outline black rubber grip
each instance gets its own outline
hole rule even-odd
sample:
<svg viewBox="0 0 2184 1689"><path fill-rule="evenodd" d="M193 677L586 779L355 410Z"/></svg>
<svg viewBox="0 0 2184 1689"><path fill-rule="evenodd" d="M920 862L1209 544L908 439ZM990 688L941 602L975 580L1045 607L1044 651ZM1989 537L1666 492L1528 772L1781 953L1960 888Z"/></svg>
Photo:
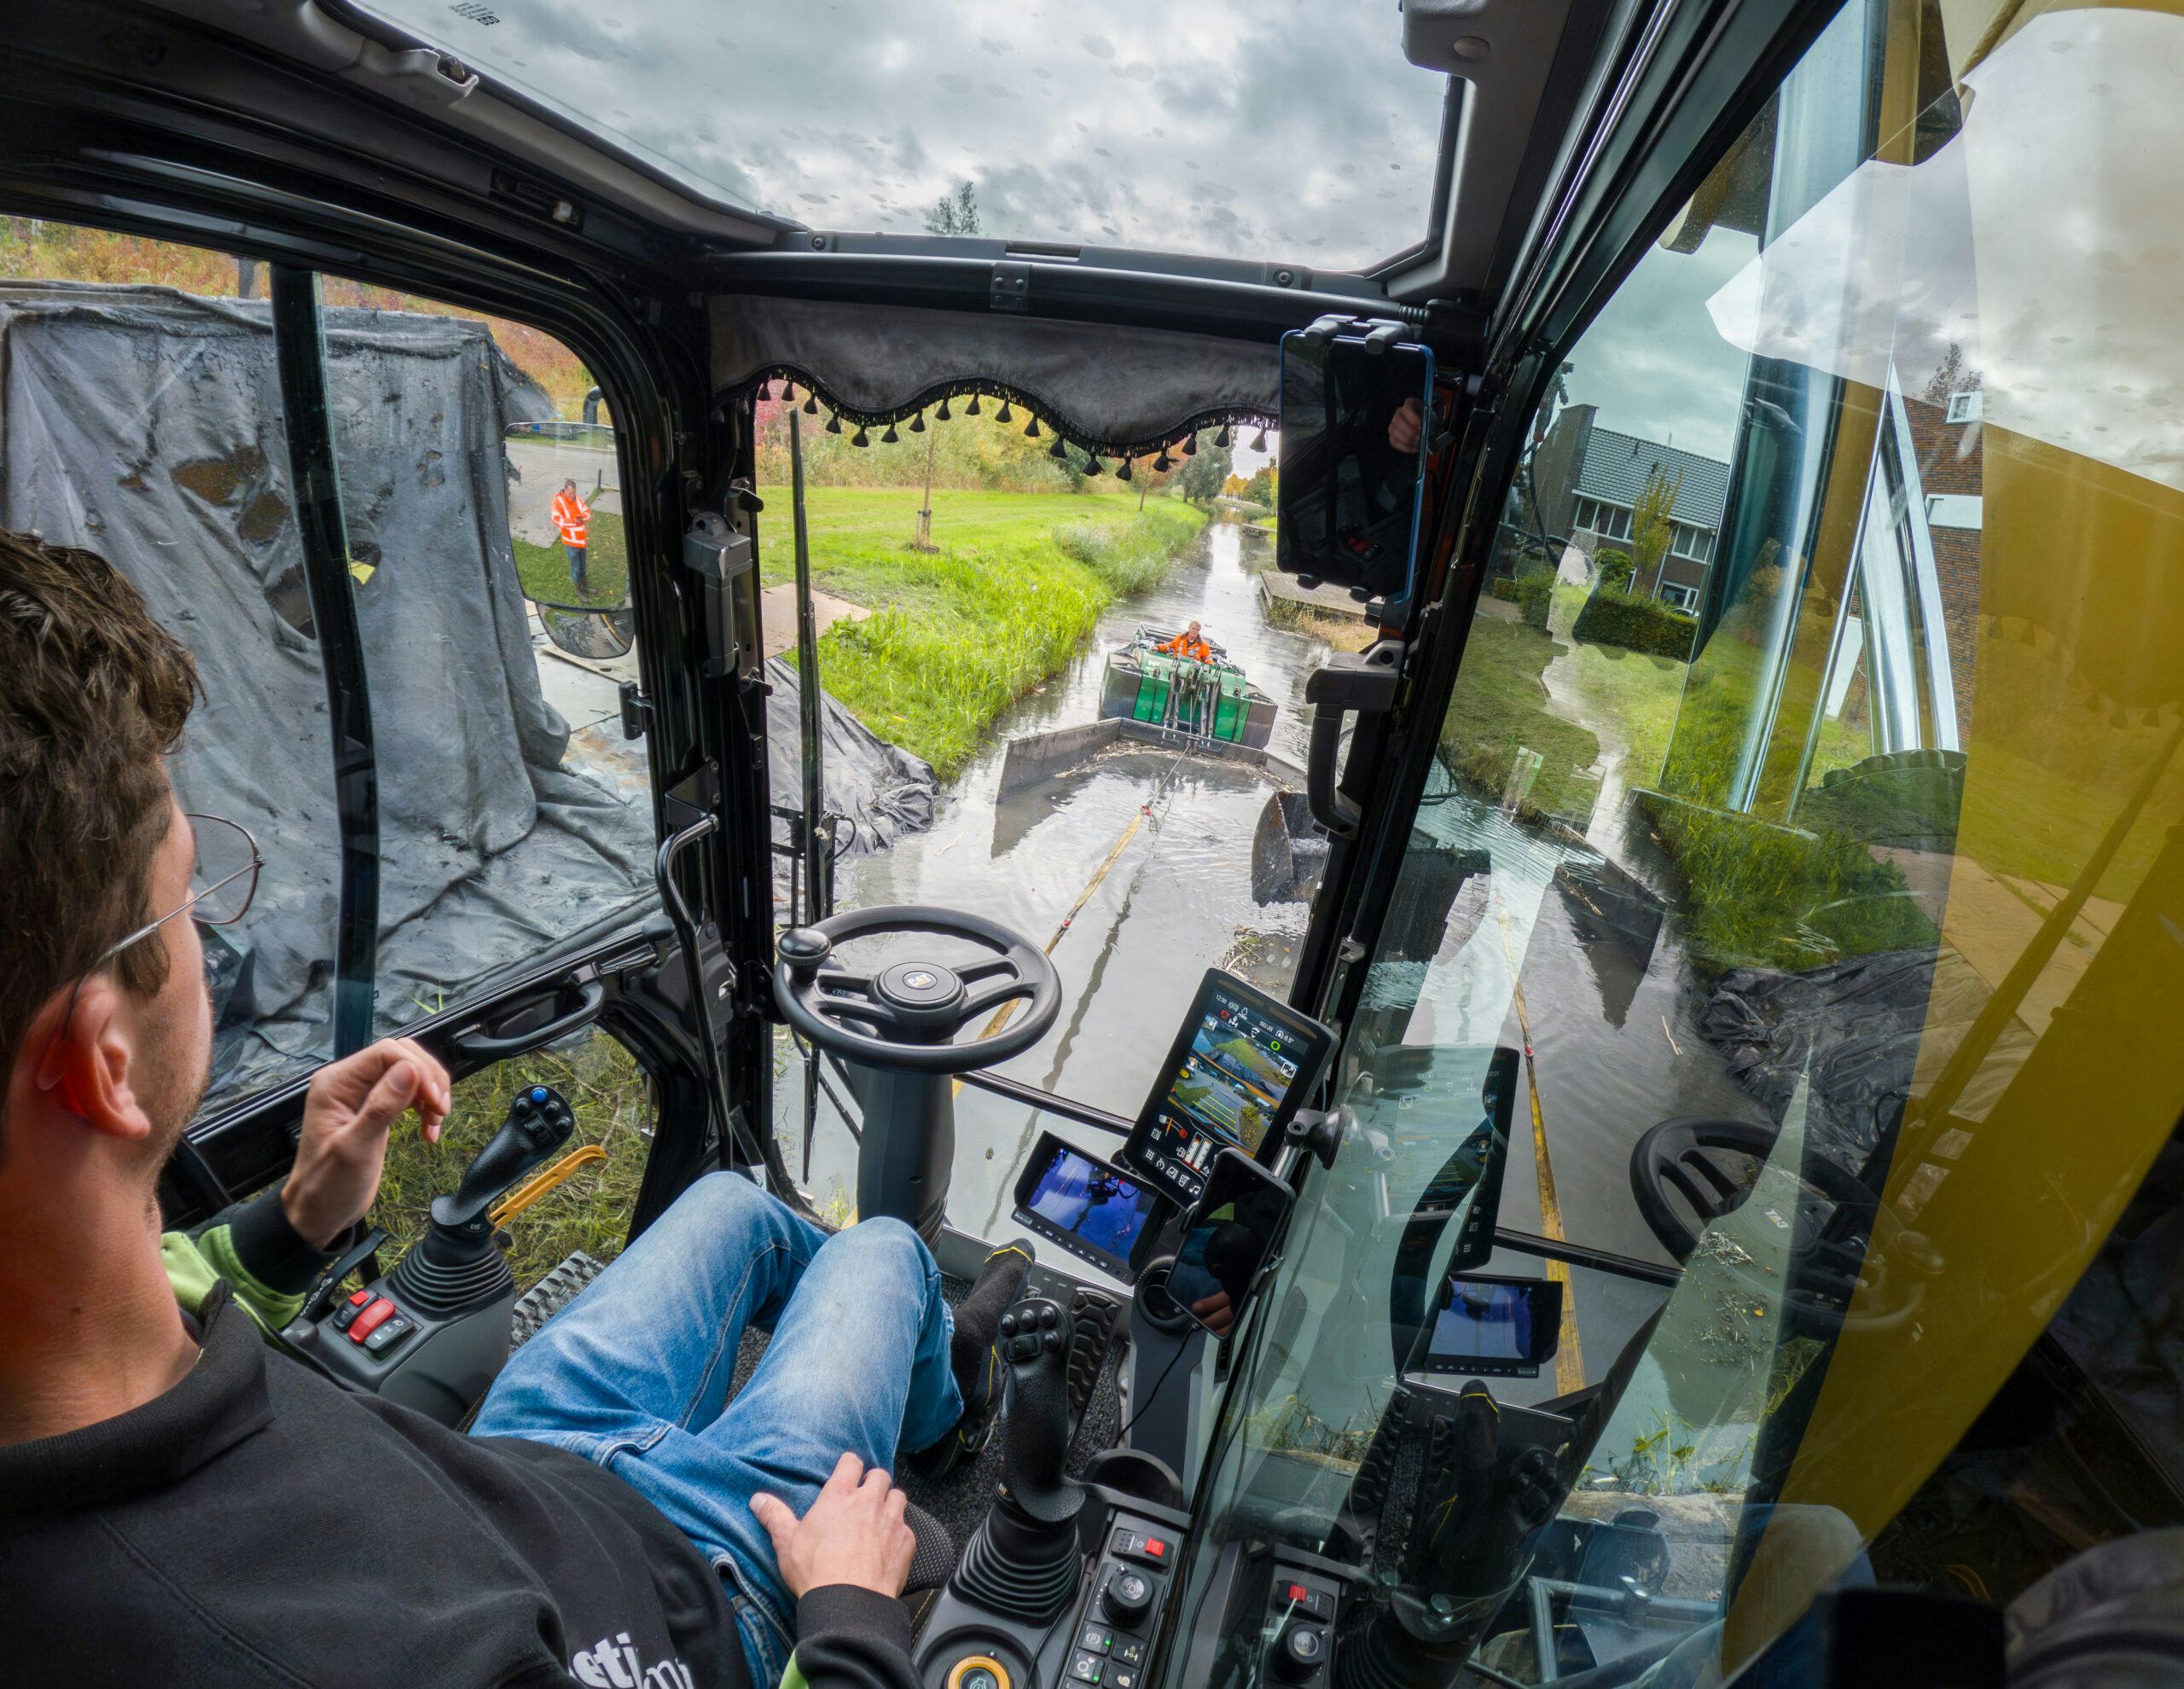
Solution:
<svg viewBox="0 0 2184 1689"><path fill-rule="evenodd" d="M1011 1502L1023 1516L1043 1524L1072 1518L1082 1504L1082 1489L1066 1477L1065 1464L1069 1444L1068 1364L1074 1326L1069 1311L1053 1302L1035 1297L1016 1303L1004 1318L997 1347L1010 1371L1010 1398L1004 1428L1004 1481Z"/></svg>

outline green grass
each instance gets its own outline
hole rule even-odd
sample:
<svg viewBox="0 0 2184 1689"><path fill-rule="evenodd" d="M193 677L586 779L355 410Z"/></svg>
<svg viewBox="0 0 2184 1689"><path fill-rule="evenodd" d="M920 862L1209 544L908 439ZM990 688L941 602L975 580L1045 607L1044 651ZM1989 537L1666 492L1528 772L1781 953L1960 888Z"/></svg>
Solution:
<svg viewBox="0 0 2184 1689"><path fill-rule="evenodd" d="M1754 815L1730 814L1648 793L1641 799L1646 815L1687 885L1684 936L1687 954L1703 972L1716 972L1740 966L1804 969L1846 956L1932 947L1936 930L1906 893L1901 872L1876 860L1859 837L1840 831L1805 832L1770 824Z"/></svg>
<svg viewBox="0 0 2184 1689"><path fill-rule="evenodd" d="M610 606L622 604L628 594L627 550L622 517L613 513L594 513L587 527L587 578L590 592L588 601ZM561 543L538 544L512 537L518 572L526 597L557 603L578 602L570 582L566 555Z"/></svg>
<svg viewBox="0 0 2184 1689"><path fill-rule="evenodd" d="M561 1154L595 1142L607 1151L607 1159L588 1164L508 1223L513 1246L507 1258L520 1290L526 1289L576 1249L606 1262L620 1251L650 1146L649 1082L633 1056L612 1036L598 1034L567 1054L544 1049L499 1063L456 1083L453 1107L438 1146L424 1143L411 1115L397 1126L372 1218L396 1239L381 1258L388 1265L423 1232L431 1199L455 1188L471 1159L499 1129L517 1092L538 1083L554 1086L569 1099L577 1117L576 1128Z"/></svg>
<svg viewBox="0 0 2184 1689"><path fill-rule="evenodd" d="M1556 675L1577 693L1589 717L1614 723L1628 745L1626 777L1631 785L1657 784L1676 724L1687 665L1672 659L1580 641L1573 644Z"/></svg>
<svg viewBox="0 0 2184 1689"><path fill-rule="evenodd" d="M1591 731L1556 714L1540 676L1549 662L1570 649L1565 644L1522 623L1484 616L1473 618L1441 735L1443 758L1450 770L1490 801L1498 801L1520 748L1537 752L1543 759L1525 808L1548 815L1587 814L1597 787L1593 781L1578 777L1599 760L1600 741Z"/></svg>
<svg viewBox="0 0 2184 1689"><path fill-rule="evenodd" d="M930 762L944 780L961 771L1001 711L1067 663L1113 598L1154 584L1199 529L1204 514L1177 500L1153 499L1141 514L1135 494L1048 494L935 490L931 552L910 548L920 497L917 488L812 488L806 496L814 584L875 612L865 621L837 623L820 641L822 682L873 731ZM784 490L769 489L760 527L762 571L768 583L793 578L789 502Z"/></svg>

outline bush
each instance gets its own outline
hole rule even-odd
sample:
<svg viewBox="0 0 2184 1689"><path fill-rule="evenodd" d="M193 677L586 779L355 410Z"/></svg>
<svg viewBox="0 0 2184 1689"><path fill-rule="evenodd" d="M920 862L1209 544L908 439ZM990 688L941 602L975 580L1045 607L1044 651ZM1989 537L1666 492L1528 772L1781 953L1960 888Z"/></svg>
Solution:
<svg viewBox="0 0 2184 1689"><path fill-rule="evenodd" d="M1619 589L1627 588L1633 572L1633 560L1629 552L1612 548L1600 550L1594 560L1599 573L1599 583L1601 586Z"/></svg>
<svg viewBox="0 0 2184 1689"><path fill-rule="evenodd" d="M1118 594L1125 595L1142 591L1159 583L1203 526L1203 516L1178 500L1149 506L1127 524L1091 520L1064 525L1054 530L1054 540L1063 552L1095 571Z"/></svg>
<svg viewBox="0 0 2184 1689"><path fill-rule="evenodd" d="M1514 583L1514 596L1520 607L1522 619L1530 626L1544 631L1547 628L1554 579L1550 574L1536 573L1524 576Z"/></svg>
<svg viewBox="0 0 2184 1689"><path fill-rule="evenodd" d="M1517 582L1509 577L1496 577L1489 583L1489 593L1491 597L1502 601L1515 602L1519 599Z"/></svg>
<svg viewBox="0 0 2184 1689"><path fill-rule="evenodd" d="M1651 597L1630 593L1603 583L1594 589L1577 618L1571 636L1577 640L1661 655L1682 661L1689 659L1697 631L1697 619Z"/></svg>

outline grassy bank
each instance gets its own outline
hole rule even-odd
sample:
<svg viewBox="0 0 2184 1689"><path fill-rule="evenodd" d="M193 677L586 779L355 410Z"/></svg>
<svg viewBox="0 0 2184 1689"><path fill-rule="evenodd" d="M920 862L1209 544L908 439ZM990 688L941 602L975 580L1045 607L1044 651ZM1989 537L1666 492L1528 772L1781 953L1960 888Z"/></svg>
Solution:
<svg viewBox="0 0 2184 1689"><path fill-rule="evenodd" d="M1543 759L1531 791L1528 808L1551 815L1585 814L1596 791L1593 781L1578 776L1599 760L1600 741L1590 730L1557 714L1540 677L1549 663L1570 649L1565 644L1520 622L1483 616L1473 618L1441 737L1443 759L1451 771L1490 800L1499 799L1520 749L1536 751Z"/></svg>
<svg viewBox="0 0 2184 1689"><path fill-rule="evenodd" d="M1350 653L1362 652L1374 641L1378 632L1371 624L1351 618L1330 615L1291 600L1270 596L1263 600L1263 611L1269 624L1319 638L1337 651Z"/></svg>
<svg viewBox="0 0 2184 1689"><path fill-rule="evenodd" d="M1066 664L1112 600L1154 584L1203 525L1203 514L1176 499L1151 499L1141 514L1135 494L1054 495L935 490L931 552L911 549L920 493L905 488L812 488L807 500L814 584L874 610L866 621L838 624L821 641L822 683L874 732L932 763L944 779L960 773L1002 710ZM793 578L791 522L786 490L769 488L760 529L762 567L768 583Z"/></svg>

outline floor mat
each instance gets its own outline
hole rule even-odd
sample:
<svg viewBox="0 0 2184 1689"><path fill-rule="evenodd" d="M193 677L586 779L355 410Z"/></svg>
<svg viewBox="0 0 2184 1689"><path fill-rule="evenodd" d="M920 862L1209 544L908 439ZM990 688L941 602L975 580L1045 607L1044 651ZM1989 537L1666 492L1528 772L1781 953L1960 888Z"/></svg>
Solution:
<svg viewBox="0 0 2184 1689"><path fill-rule="evenodd" d="M927 1480L905 1471L899 1479L909 1499L946 1527L959 1553L987 1512L1002 1473L1003 1431L1000 1429L978 1460L938 1480ZM1097 1363L1097 1372L1072 1444L1067 1469L1077 1474L1093 1454L1112 1445L1121 1420L1118 1372L1124 1344L1110 1340ZM740 1391L765 1352L769 1334L755 1329L746 1332L739 1350L730 1396ZM943 1291L951 1307L959 1303L972 1288L972 1280L944 1274ZM1116 1333L1126 1329L1126 1319L1118 1314L1112 1327Z"/></svg>

